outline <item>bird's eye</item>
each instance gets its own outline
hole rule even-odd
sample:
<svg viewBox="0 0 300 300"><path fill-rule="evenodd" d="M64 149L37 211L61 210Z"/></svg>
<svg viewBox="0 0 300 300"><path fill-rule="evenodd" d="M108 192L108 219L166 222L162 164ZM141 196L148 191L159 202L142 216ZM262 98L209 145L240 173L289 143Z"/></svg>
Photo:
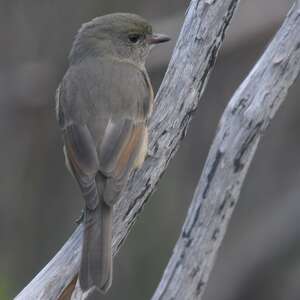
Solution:
<svg viewBox="0 0 300 300"><path fill-rule="evenodd" d="M142 36L139 34L130 34L128 35L128 39L131 43L135 43L134 44L141 40Z"/></svg>

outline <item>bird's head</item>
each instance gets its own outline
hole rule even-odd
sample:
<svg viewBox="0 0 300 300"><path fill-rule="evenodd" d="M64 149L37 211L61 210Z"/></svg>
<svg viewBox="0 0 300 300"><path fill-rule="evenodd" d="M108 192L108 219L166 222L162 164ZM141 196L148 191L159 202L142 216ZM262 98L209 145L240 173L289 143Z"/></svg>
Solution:
<svg viewBox="0 0 300 300"><path fill-rule="evenodd" d="M144 64L152 48L156 45L171 40L168 36L161 34L156 34L152 32L152 27L148 22L138 15L126 13L116 13L95 18L91 21L82 25L75 39L70 55L70 63L80 61L88 56L110 56L115 57L121 60L128 60L138 64Z"/></svg>

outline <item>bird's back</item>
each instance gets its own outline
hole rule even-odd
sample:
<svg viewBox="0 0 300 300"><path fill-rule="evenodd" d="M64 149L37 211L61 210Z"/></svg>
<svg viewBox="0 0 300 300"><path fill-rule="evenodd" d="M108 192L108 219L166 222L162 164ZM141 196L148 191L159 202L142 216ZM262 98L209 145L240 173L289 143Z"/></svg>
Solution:
<svg viewBox="0 0 300 300"><path fill-rule="evenodd" d="M94 139L96 145L99 147L103 138L106 128L110 120L132 119L141 121L142 122L146 121L151 112L153 99L153 93L149 79L146 71L131 63L114 59L89 58L76 65L71 65L64 78L61 84L60 89L59 107L61 122L66 124L73 122L87 124Z"/></svg>

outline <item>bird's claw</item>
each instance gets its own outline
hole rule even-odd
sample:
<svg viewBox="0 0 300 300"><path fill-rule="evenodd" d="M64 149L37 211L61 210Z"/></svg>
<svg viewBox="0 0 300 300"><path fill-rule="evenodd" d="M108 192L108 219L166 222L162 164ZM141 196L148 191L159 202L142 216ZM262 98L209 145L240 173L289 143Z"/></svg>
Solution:
<svg viewBox="0 0 300 300"><path fill-rule="evenodd" d="M85 210L83 209L82 208L80 216L75 221L75 223L79 225L79 224L83 222L85 213Z"/></svg>

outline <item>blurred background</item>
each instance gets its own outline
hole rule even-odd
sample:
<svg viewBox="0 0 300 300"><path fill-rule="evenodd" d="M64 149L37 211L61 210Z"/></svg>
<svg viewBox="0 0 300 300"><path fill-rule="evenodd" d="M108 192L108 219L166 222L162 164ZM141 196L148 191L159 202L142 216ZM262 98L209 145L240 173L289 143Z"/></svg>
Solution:
<svg viewBox="0 0 300 300"><path fill-rule="evenodd" d="M162 79L188 6L189 0L160 1L132 0L122 1L68 0L36 1L0 0L0 137L1 141L0 214L0 300L12 299L52 257L75 228L74 220L78 217L83 203L76 185L64 166L61 139L54 112L54 98L55 90L67 67L67 57L74 35L81 24L96 16L117 11L126 11L138 13L150 20L156 29L173 36L173 42L154 51L149 62L150 76L157 90ZM300 299L300 145L300 104L299 100L300 86L298 80L290 91L288 98L263 138L242 191L240 200L233 217L213 271L204 300L265 300ZM220 117L230 97L256 61L280 25L292 2L285 0L243 0L227 33L226 39L204 96L195 115L190 129L178 152L161 181L156 192L137 222L115 261L113 289L102 299L114 300L118 299L139 300L149 299L156 288L178 236Z"/></svg>

